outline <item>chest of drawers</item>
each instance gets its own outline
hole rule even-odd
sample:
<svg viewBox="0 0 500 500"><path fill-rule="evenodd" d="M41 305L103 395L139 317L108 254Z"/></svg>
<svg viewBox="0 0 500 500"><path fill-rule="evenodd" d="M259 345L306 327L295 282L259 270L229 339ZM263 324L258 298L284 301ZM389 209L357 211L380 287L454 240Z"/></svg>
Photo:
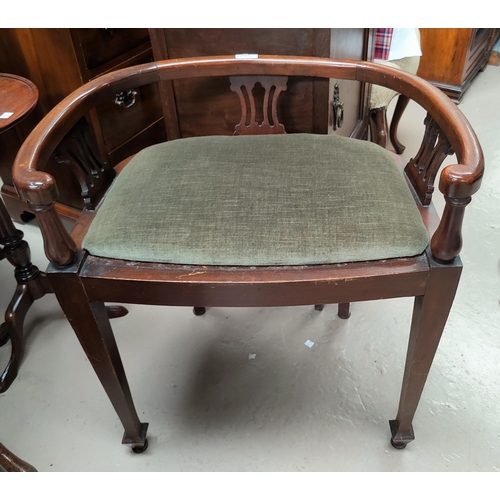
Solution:
<svg viewBox="0 0 500 500"><path fill-rule="evenodd" d="M490 42L495 30L491 28L420 28L421 38L422 55L417 75L436 85L455 101L459 102L475 76L487 63L491 46Z"/></svg>
<svg viewBox="0 0 500 500"><path fill-rule="evenodd" d="M40 93L39 103L34 113L20 126L1 137L0 175L4 184L2 193L12 217L17 220L22 220L30 217L28 207L19 201L12 185L10 170L17 151L23 141L41 118L61 100L81 85L104 73L153 60L148 28L90 29L12 29L0 29L0 67L2 71L24 76L34 82ZM84 199L91 204L95 204L113 178L112 167L125 158L149 145L166 139L158 88L156 84L135 90L131 88L128 95L119 96L91 112L75 131L75 136L49 162L46 170L55 177L60 192L58 212L71 219L76 218L84 205ZM91 182L86 181L90 172Z"/></svg>

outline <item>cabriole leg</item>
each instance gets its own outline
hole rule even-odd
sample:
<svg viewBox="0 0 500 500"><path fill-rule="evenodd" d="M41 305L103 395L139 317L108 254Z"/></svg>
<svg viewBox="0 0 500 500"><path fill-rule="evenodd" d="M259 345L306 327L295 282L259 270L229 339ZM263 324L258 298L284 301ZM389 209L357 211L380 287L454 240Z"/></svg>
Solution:
<svg viewBox="0 0 500 500"><path fill-rule="evenodd" d="M28 311L34 300L30 291L27 285L18 284L13 297L7 309L5 316L5 322L0 328L0 332L3 332L11 340L11 355L8 363L0 378L0 393L5 392L16 378L23 351L23 328L24 320Z"/></svg>
<svg viewBox="0 0 500 500"><path fill-rule="evenodd" d="M0 198L0 243L3 247L0 251L0 260L6 258L15 268L14 274L17 282L16 290L5 314L5 323L0 326L0 346L4 345L10 338L11 344L11 355L7 366L0 377L0 393L5 392L16 378L23 351L23 326L26 315L33 302L47 293L47 283L37 267L32 264L29 245L23 239L24 235L21 231L15 228Z"/></svg>
<svg viewBox="0 0 500 500"><path fill-rule="evenodd" d="M144 451L147 446L146 433L148 424L140 422L135 409L129 387L105 306L103 302L89 302L84 288L77 274L63 273L49 274L52 286L58 300L66 316L74 330L85 352L120 419L125 431L122 443L128 445L136 452Z"/></svg>
<svg viewBox="0 0 500 500"><path fill-rule="evenodd" d="M462 266L457 257L458 263L447 265L439 265L433 261L425 293L426 294L415 298L414 308L401 394L398 412L395 420L389 422L392 436L391 442L394 447L400 449L405 447L414 437L412 422L435 354L453 302L461 273Z"/></svg>
<svg viewBox="0 0 500 500"><path fill-rule="evenodd" d="M401 154L405 151L405 146L398 141L397 134L397 129L403 114L410 100L407 96L400 94L397 101L393 116L391 121L390 132L390 139L396 153Z"/></svg>

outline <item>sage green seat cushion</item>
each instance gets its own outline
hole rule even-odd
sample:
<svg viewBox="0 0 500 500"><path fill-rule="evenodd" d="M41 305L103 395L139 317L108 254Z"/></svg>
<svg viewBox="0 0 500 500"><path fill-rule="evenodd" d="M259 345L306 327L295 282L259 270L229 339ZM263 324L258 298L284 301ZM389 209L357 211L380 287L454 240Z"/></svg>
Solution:
<svg viewBox="0 0 500 500"><path fill-rule="evenodd" d="M373 260L411 256L422 253L428 244L428 234L404 179L392 157L382 148L369 142L329 135L293 134L231 137L217 136L181 139L149 147L136 155L114 182L100 208L83 242L84 247L92 255L129 260L184 264L253 266L318 264Z"/></svg>

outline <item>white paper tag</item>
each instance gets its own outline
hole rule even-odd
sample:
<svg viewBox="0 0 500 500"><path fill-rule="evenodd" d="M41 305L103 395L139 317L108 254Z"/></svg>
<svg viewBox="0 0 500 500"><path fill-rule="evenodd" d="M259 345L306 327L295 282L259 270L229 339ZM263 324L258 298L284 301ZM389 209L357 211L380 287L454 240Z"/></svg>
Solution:
<svg viewBox="0 0 500 500"><path fill-rule="evenodd" d="M416 29L412 28L394 28L388 59L390 61L397 60L402 58L411 57L422 56L422 53Z"/></svg>
<svg viewBox="0 0 500 500"><path fill-rule="evenodd" d="M11 117L14 113L12 112L2 112L4 113L0 114L0 119L7 119Z"/></svg>
<svg viewBox="0 0 500 500"><path fill-rule="evenodd" d="M235 59L258 59L258 54L251 54L246 53L242 54L235 54Z"/></svg>
<svg viewBox="0 0 500 500"><path fill-rule="evenodd" d="M305 343L306 346L310 348L312 348L314 344L314 342L310 340L307 340Z"/></svg>

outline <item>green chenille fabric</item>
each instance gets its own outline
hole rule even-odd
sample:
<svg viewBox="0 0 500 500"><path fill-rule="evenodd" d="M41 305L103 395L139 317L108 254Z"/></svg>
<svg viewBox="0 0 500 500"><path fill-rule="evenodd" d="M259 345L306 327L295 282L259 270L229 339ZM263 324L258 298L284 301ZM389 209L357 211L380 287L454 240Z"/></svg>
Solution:
<svg viewBox="0 0 500 500"><path fill-rule="evenodd" d="M184 264L251 266L325 264L414 256L423 252L428 243L428 234L404 179L393 159L384 149L370 142L329 135L293 134L228 137L218 136L181 139L149 147L137 154L116 179L100 208L82 244L91 255L128 260Z"/></svg>

